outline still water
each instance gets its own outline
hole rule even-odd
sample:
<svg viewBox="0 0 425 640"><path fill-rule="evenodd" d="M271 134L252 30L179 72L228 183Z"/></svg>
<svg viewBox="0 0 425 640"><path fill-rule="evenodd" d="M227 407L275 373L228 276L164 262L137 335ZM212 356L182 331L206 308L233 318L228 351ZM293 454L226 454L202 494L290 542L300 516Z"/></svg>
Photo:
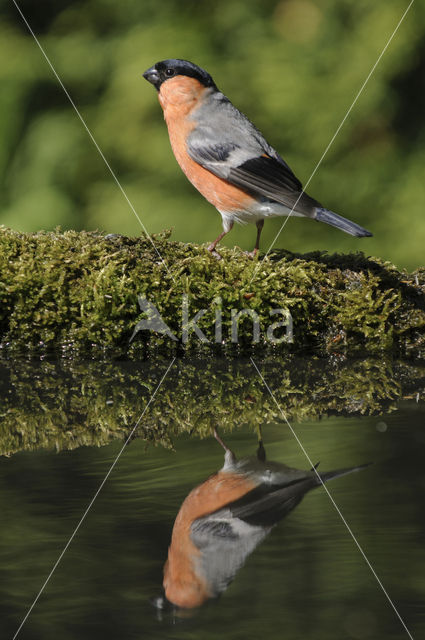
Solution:
<svg viewBox="0 0 425 640"><path fill-rule="evenodd" d="M341 513L414 639L425 637L424 465L425 421L422 369L407 377L405 365L367 362L322 367L324 363L288 363L286 373L271 363L262 370L298 439L299 443L253 368L224 364L211 370L204 363L178 364L141 419L137 430L116 464L17 637L25 640L90 638L233 639L316 639L409 638L407 633L343 521ZM140 366L121 362L111 369L98 363L62 364L46 362L32 365L3 364L1 371L0 491L1 513L0 546L0 638L12 638L135 425L166 368L168 362ZM161 594L163 574L173 524L182 502L191 490L223 466L225 453L212 434L214 426L238 458L256 454L259 425L268 459L306 470L311 466L298 442L322 472L372 462L366 469L335 479L326 485L340 513L322 487L312 489L249 555L221 596L194 610L156 610L150 600Z"/></svg>

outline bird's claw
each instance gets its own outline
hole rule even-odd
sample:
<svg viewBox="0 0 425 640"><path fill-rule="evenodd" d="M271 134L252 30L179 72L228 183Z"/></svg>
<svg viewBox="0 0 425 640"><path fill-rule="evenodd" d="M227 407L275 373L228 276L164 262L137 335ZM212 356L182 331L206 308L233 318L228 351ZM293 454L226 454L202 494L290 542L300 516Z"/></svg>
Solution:
<svg viewBox="0 0 425 640"><path fill-rule="evenodd" d="M218 260L221 260L222 258L222 257L216 250L214 245L210 245L208 248L208 250L212 256Z"/></svg>

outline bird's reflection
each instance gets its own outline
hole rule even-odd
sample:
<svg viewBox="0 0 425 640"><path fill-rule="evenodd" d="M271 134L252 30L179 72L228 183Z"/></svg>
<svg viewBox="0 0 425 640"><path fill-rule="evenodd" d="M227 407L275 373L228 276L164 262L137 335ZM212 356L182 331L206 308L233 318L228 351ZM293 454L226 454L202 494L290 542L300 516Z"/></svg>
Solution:
<svg viewBox="0 0 425 640"><path fill-rule="evenodd" d="M199 607L212 598L218 597L228 586L251 553L277 523L296 507L308 491L331 479L363 468L368 465L320 473L314 468L307 471L295 469L278 462L267 461L263 445L260 439L256 457L237 459L214 430L214 437L225 449L224 466L203 483L192 490L184 501L175 520L167 560L164 566L163 595L154 599L152 603L159 609L172 608L181 612Z"/></svg>

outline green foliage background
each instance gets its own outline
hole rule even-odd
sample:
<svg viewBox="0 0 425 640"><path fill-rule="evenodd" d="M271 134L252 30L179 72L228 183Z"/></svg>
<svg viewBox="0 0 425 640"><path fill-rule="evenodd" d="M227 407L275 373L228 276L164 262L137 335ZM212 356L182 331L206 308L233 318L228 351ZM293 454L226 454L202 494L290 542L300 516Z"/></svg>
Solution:
<svg viewBox="0 0 425 640"><path fill-rule="evenodd" d="M152 86L143 80L141 73L155 62L168 57L185 57L206 68L229 98L253 120L305 184L407 6L408 0L243 0L197 0L124 0L119 3L107 0L23 2L18 3L149 232L173 227L173 240L209 242L222 230L220 216L192 187L180 171L171 152L162 113ZM425 4L415 2L307 190L330 208L373 230L374 238L362 241L308 220L290 219L276 245L295 251L325 250L334 251L362 250L410 268L423 264L425 176ZM0 223L25 231L54 228L95 229L138 235L142 229L14 6L12 0L3 2L0 29ZM224 244L252 249L255 227L235 228ZM266 249L281 225L281 219L266 222L262 247Z"/></svg>

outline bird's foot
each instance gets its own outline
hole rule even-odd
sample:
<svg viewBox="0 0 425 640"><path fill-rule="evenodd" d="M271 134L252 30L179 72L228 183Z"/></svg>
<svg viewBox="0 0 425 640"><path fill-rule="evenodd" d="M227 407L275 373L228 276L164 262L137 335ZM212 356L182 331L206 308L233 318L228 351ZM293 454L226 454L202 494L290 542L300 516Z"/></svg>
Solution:
<svg viewBox="0 0 425 640"><path fill-rule="evenodd" d="M258 254L258 250L259 249L255 248L253 250L249 252L247 251L244 252L247 257L251 259L255 259L255 258Z"/></svg>
<svg viewBox="0 0 425 640"><path fill-rule="evenodd" d="M217 260L221 260L222 258L222 256L216 250L216 246L213 242L208 248L208 250L212 256L214 256Z"/></svg>

